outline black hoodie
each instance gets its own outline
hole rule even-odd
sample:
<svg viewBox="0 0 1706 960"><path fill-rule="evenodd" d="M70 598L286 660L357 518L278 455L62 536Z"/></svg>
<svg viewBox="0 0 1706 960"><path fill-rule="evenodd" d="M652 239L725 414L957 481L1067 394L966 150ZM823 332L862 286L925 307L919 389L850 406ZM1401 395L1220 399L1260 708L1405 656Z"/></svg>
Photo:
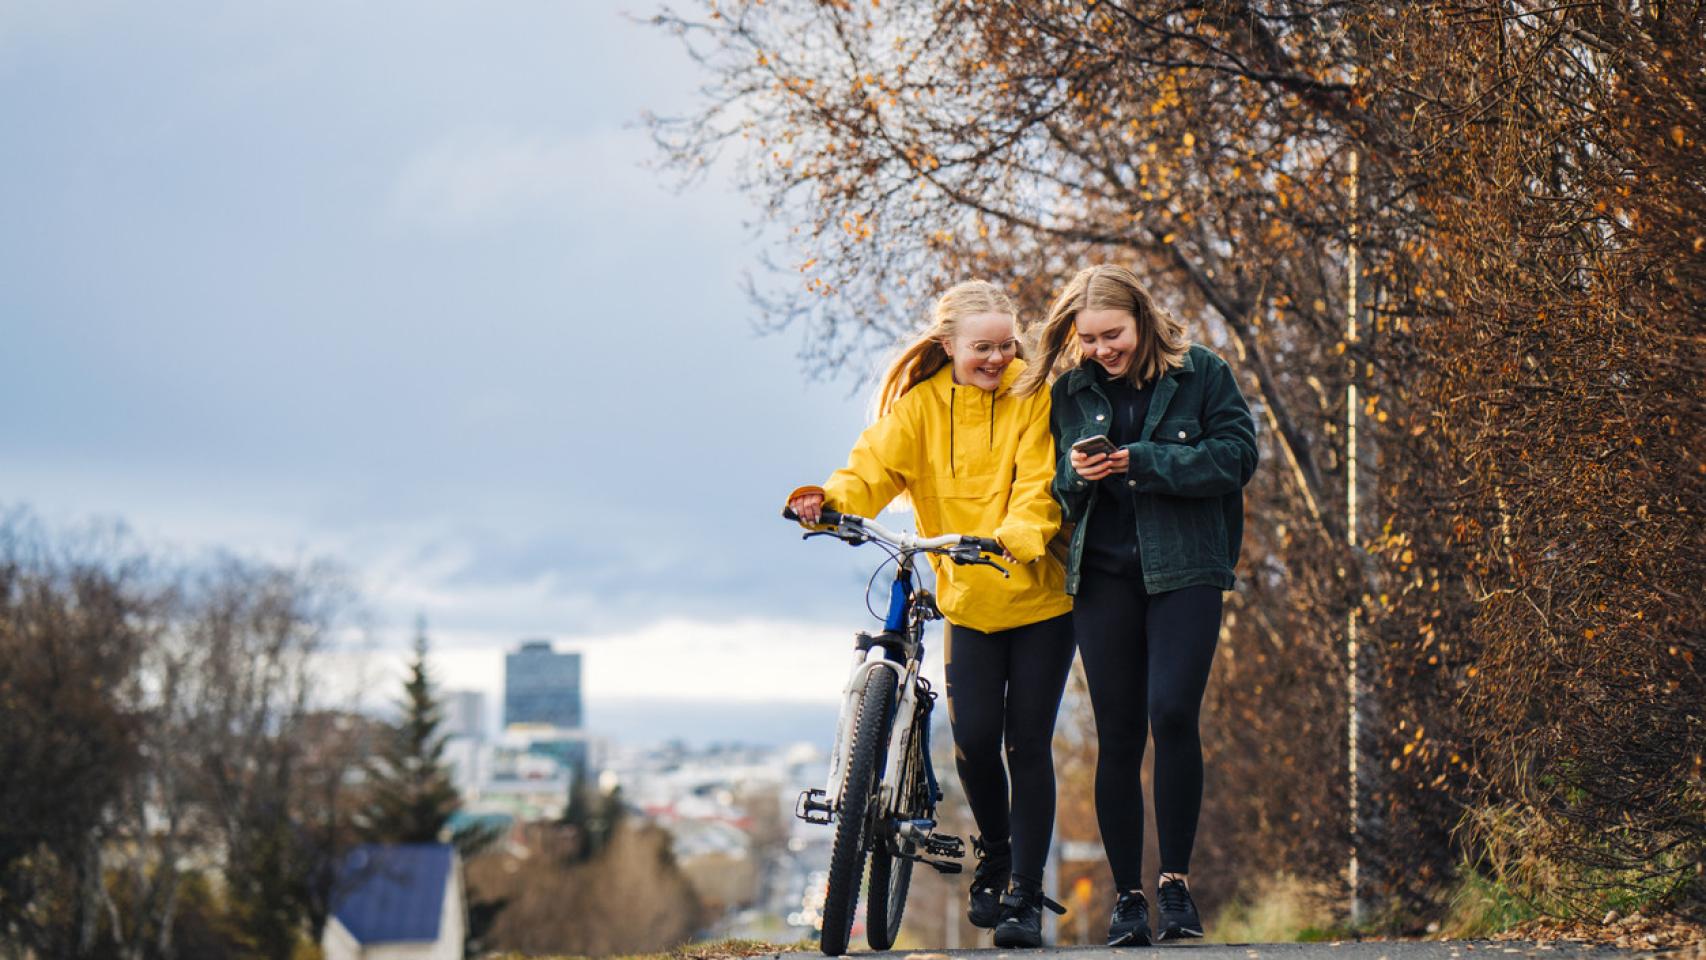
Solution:
<svg viewBox="0 0 1706 960"><path fill-rule="evenodd" d="M1083 546L1082 562L1095 570L1141 581L1142 568L1136 531L1135 493L1127 483L1125 473L1111 475L1098 482L1097 508L1091 515ZM1113 422L1108 434L1110 440L1120 448L1138 441L1153 393L1153 381L1135 389L1127 376L1109 377L1101 365L1093 360L1085 360L1110 403Z"/></svg>

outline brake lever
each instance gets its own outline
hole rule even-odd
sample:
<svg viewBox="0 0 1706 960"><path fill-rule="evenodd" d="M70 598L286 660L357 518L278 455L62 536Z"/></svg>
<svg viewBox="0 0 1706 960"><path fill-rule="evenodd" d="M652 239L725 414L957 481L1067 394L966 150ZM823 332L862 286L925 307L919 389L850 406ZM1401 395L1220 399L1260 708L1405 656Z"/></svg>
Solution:
<svg viewBox="0 0 1706 960"><path fill-rule="evenodd" d="M970 552L950 551L947 555L958 565L988 565L998 570L1004 578L1010 577L1008 570L995 562L986 558L980 553Z"/></svg>
<svg viewBox="0 0 1706 960"><path fill-rule="evenodd" d="M837 527L832 529L812 531L802 535L802 540L818 536L829 536L843 541L854 546L862 545L870 541L870 537L861 531L845 527Z"/></svg>

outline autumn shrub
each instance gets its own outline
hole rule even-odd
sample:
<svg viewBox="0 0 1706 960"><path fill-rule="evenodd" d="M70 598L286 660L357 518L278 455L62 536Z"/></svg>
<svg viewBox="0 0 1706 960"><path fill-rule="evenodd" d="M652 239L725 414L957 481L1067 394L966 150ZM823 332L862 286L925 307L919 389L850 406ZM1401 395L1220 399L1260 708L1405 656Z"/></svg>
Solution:
<svg viewBox="0 0 1706 960"><path fill-rule="evenodd" d="M1245 887L1245 892L1230 901L1212 917L1207 932L1213 942L1240 944L1322 940L1331 936L1342 937L1349 933L1336 925L1338 892L1320 881L1305 881L1295 875L1282 872L1265 876Z"/></svg>
<svg viewBox="0 0 1706 960"><path fill-rule="evenodd" d="M1680 8L1603 4L1514 17L1469 4L1441 19L1449 34L1399 34L1403 70L1427 72L1439 94L1414 108L1421 165L1412 258L1393 273L1416 304L1398 392L1405 438L1385 477L1394 487L1390 525L1375 547L1394 574L1384 633L1402 670L1393 707L1405 729L1385 731L1379 749L1402 793L1393 810L1436 815L1423 798L1441 794L1468 810L1459 838L1465 856L1549 915L1575 915L1624 899L1659 900L1698 880L1706 852L1706 789L1701 774L1706 684L1694 661L1706 653L1705 463L1699 454L1706 413L1706 346L1701 327L1706 278L1700 211L1706 210L1699 103L1706 92L1706 50L1699 18Z"/></svg>
<svg viewBox="0 0 1706 960"><path fill-rule="evenodd" d="M511 846L482 853L467 863L469 897L505 904L485 936L485 949L525 953L603 956L664 951L689 942L708 918L691 883L674 861L669 833L654 824L625 821L606 846L589 859L577 860L578 841L571 828L549 823L530 824L524 831L525 850Z"/></svg>

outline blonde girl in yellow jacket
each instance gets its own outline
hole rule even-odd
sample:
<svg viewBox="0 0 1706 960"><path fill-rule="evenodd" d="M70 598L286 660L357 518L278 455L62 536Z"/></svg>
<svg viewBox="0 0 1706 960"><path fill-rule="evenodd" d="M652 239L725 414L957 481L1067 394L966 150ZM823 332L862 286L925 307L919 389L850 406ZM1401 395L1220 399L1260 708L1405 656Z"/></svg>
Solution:
<svg viewBox="0 0 1706 960"><path fill-rule="evenodd" d="M1024 946L1040 944L1041 883L1056 811L1051 735L1075 648L1062 566L1045 549L1061 524L1061 512L1050 491L1056 465L1047 390L1015 397L1011 386L1024 367L1014 305L998 287L982 280L954 285L935 303L933 323L892 363L879 388L876 420L861 434L848 459L822 486L800 487L789 496L789 506L806 522L815 522L823 508L872 517L903 493L911 500L920 535L954 533L996 538L1009 556L1009 578L988 567L960 567L933 557L939 607L948 621L945 672L958 771L981 836L973 840L981 860L973 879L968 910L973 925L996 928L997 946Z"/></svg>

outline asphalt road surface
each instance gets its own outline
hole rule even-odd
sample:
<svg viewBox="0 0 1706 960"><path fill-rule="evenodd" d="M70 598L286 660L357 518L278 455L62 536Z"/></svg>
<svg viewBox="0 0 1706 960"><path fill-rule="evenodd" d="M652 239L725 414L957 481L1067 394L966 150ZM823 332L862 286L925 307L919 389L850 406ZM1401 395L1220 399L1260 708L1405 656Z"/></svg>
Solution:
<svg viewBox="0 0 1706 960"><path fill-rule="evenodd" d="M1603 960L1644 956L1610 947L1555 942L1543 944L1517 942L1467 941L1347 941L1315 943L1213 944L1199 942L1140 948L1113 948L1089 946L1052 947L1030 950L1006 950L900 951L859 954L889 960L1588 960ZM793 960L821 954L781 954Z"/></svg>

